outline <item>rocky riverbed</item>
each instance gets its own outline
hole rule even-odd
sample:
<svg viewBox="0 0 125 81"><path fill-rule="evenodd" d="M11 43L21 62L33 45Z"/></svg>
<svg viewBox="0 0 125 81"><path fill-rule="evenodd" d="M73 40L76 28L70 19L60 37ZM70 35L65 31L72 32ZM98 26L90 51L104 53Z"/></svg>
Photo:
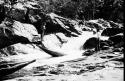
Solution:
<svg viewBox="0 0 125 81"><path fill-rule="evenodd" d="M124 68L123 59L123 53L119 52L113 52L113 50L103 50L105 51L96 52L98 53L93 53L92 55L84 57L84 56L80 58L67 61L59 63L53 64L51 64L46 61L50 61L49 62L53 61L57 61L61 59L55 58L51 58L48 60L41 61L41 59L36 61L36 67L34 63L33 66L32 64L12 74L5 77L4 80L5 81L21 81L19 80L26 81L84 81L109 81L113 80L118 81L123 81L123 72ZM31 65L34 68L30 69L29 69ZM42 64L43 62L43 66Z"/></svg>

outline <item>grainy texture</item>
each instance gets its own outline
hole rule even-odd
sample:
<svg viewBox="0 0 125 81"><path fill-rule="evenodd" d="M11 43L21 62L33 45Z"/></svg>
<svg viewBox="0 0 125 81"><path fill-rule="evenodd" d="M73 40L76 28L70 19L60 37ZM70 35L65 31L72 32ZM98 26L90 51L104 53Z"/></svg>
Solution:
<svg viewBox="0 0 125 81"><path fill-rule="evenodd" d="M123 81L123 76L124 66L123 62L124 56L123 52L124 48L123 46L124 44L123 38L124 38L123 30L124 32L123 19L123 0L63 0L6 0L0 0L0 80L5 81L114 81Z"/></svg>

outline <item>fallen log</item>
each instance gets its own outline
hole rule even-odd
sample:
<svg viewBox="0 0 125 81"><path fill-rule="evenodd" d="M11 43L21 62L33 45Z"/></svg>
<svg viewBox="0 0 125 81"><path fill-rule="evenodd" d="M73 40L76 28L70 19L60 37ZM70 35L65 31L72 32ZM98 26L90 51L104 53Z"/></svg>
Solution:
<svg viewBox="0 0 125 81"><path fill-rule="evenodd" d="M22 68L26 66L31 63L35 62L37 60L31 60L33 61L23 62L17 63L13 63L1 64L0 67L0 77L3 77L10 74L15 72L16 71L17 71ZM2 67L3 67L3 68L2 69Z"/></svg>

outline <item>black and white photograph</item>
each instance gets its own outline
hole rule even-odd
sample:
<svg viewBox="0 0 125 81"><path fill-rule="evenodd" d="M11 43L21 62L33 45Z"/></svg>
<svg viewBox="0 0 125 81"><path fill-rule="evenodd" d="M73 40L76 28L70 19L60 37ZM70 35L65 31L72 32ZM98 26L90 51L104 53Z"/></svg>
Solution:
<svg viewBox="0 0 125 81"><path fill-rule="evenodd" d="M0 81L124 81L124 49L123 44L124 46L124 39L123 41L124 35L124 0L0 0Z"/></svg>

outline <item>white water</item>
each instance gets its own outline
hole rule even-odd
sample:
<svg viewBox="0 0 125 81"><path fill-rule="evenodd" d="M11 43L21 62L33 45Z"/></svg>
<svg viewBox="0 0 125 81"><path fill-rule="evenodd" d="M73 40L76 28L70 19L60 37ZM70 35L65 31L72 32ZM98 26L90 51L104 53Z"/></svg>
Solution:
<svg viewBox="0 0 125 81"><path fill-rule="evenodd" d="M40 56L38 56L42 58L38 58L37 57L37 61L31 64L24 68L31 68L35 66L35 67L38 66L49 64L56 64L62 62L71 60L81 58L82 58L86 57L81 55L83 54L85 50L81 50L81 48L86 41L88 39L92 37L96 37L97 36L92 34L94 33L90 32L84 32L83 34L78 37L73 37L68 39L68 42L63 44L62 47L58 47L58 45L53 45L52 41L54 41L54 42L58 40L48 40L45 42L44 43L46 46L47 47L52 50L57 51L60 53L66 54L64 55L66 56L56 57L50 57L52 58L49 57L43 58Z"/></svg>

